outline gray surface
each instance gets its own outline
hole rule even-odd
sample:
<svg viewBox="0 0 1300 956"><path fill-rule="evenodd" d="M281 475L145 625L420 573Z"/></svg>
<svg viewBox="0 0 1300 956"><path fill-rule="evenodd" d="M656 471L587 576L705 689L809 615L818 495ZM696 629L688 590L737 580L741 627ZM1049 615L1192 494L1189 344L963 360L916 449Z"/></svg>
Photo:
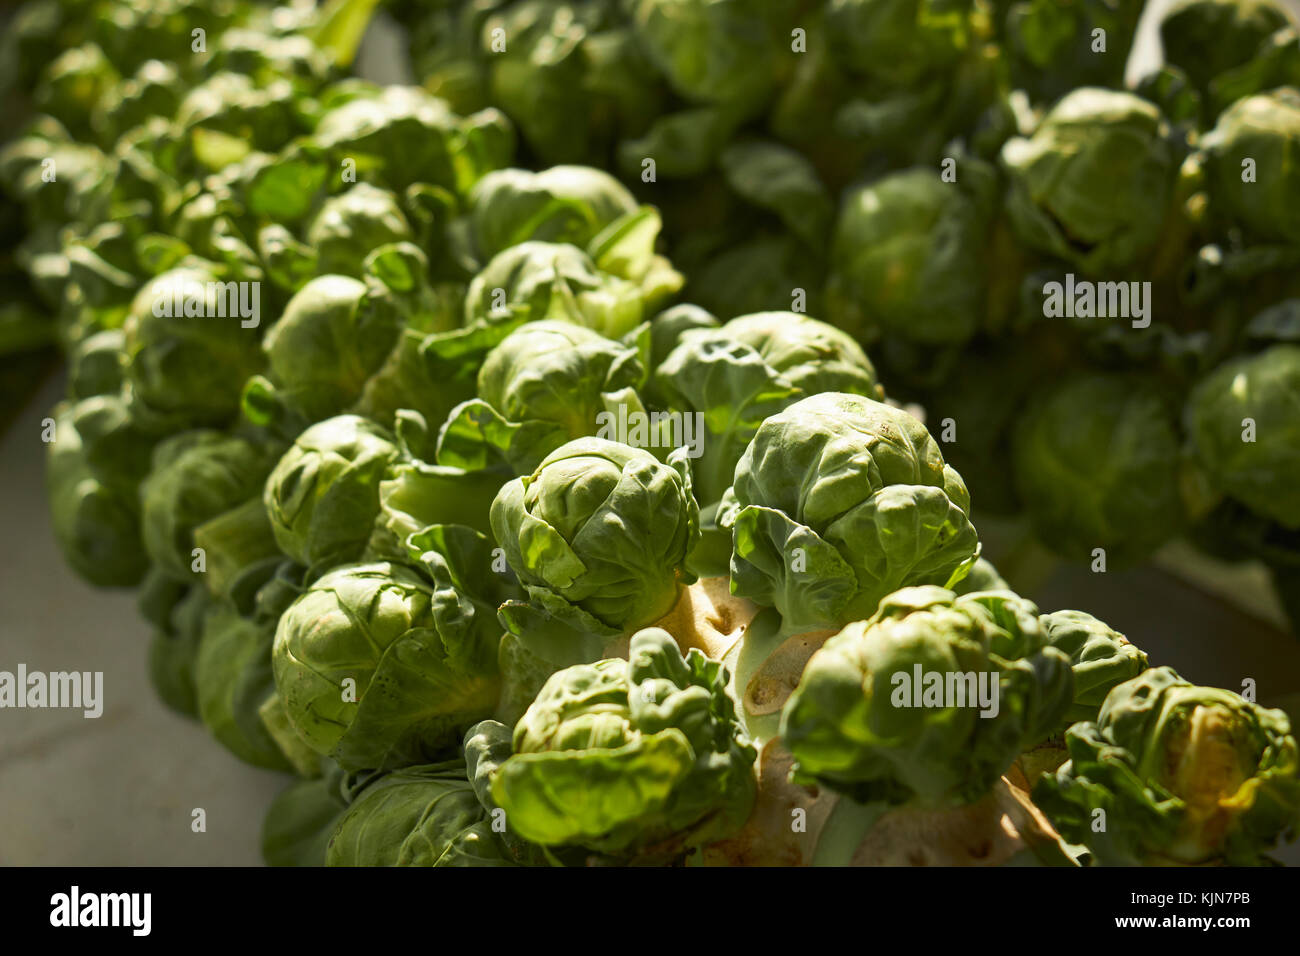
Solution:
<svg viewBox="0 0 1300 956"><path fill-rule="evenodd" d="M166 711L153 694L145 668L149 630L136 613L133 593L94 590L77 579L62 561L52 536L43 481L42 417L63 393L62 380L47 383L0 442L0 670L14 671L20 661L31 670L103 671L105 711L97 720L69 710L0 710L0 865L86 864L91 865L247 865L259 863L258 834L265 806L288 778L248 767L222 750L201 725ZM191 813L196 807L206 810L206 833L191 832Z"/></svg>

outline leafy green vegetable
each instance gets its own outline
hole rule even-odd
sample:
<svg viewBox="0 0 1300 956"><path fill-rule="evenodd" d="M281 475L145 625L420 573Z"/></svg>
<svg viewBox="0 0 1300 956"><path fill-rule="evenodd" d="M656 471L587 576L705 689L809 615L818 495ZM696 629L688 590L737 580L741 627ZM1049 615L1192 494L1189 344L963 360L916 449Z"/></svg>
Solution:
<svg viewBox="0 0 1300 956"><path fill-rule="evenodd" d="M1113 688L1094 722L1078 723L1065 734L1070 759L1054 776L1042 777L1033 794L1067 838L1086 844L1103 865L1193 865L1215 863L1240 866L1268 863L1265 853L1284 835L1292 836L1300 800L1297 748L1286 714L1248 702L1230 691L1195 686L1167 667L1158 667Z"/></svg>
<svg viewBox="0 0 1300 956"><path fill-rule="evenodd" d="M295 730L316 752L332 756L348 769L386 769L423 762L452 746L465 726L490 712L497 695L496 644L500 634L493 617L494 607L478 604L453 581L431 582L410 568L388 562L339 566L312 584L282 615L274 640L273 661L276 687Z"/></svg>
<svg viewBox="0 0 1300 956"><path fill-rule="evenodd" d="M990 790L1020 752L1049 735L1070 705L1073 686L1069 659L1049 644L1033 604L1008 592L978 592L959 597L939 587L905 588L884 599L874 617L845 626L811 657L782 714L781 735L796 759L796 780L827 785L865 804L875 801L940 806L972 803Z"/></svg>
<svg viewBox="0 0 1300 956"><path fill-rule="evenodd" d="M1219 488L1252 509L1290 528L1300 528L1300 492L1281 476L1297 473L1300 445L1295 434L1297 426L1296 404L1300 389L1300 346L1279 344L1255 355L1231 360L1213 371L1195 389L1187 405L1188 429L1200 464Z"/></svg>
<svg viewBox="0 0 1300 956"><path fill-rule="evenodd" d="M862 396L827 391L799 401L763 421L736 467L735 482L720 506L719 525L733 531L732 591L778 610L789 633L839 626L871 616L882 597L902 586L931 583L948 586L962 579L978 556L980 543L968 517L970 501L961 477L948 465L923 425L908 413Z"/></svg>
<svg viewBox="0 0 1300 956"><path fill-rule="evenodd" d="M551 677L513 730L512 753L489 771L492 798L504 811L508 827L526 839L550 847L578 845L619 861L672 862L696 847L735 830L748 814L756 791L751 769L756 753L740 732L726 691L727 671L694 649L684 659L671 636L660 628L639 631L631 640L629 660L611 659L566 668ZM490 721L470 731L494 739L509 739L509 729Z"/></svg>
<svg viewBox="0 0 1300 956"><path fill-rule="evenodd" d="M698 510L681 455L674 454L665 465L646 450L590 436L567 443L543 459L534 472L505 484L491 505L493 534L528 595L527 602L512 602L502 609L503 620L531 651L559 664L595 659L605 639L649 625L669 612L692 577L684 569L685 559L698 536Z"/></svg>
<svg viewBox="0 0 1300 956"><path fill-rule="evenodd" d="M380 508L380 482L400 453L389 431L359 416L343 415L321 421L302 433L271 472L264 491L265 505L276 541L285 554L310 567L335 565L360 557Z"/></svg>

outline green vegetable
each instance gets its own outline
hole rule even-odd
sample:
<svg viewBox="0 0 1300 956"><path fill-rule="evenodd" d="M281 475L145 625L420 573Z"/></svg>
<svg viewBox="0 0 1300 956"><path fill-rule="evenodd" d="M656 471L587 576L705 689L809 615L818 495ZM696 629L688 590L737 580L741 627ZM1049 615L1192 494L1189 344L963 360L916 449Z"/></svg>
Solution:
<svg viewBox="0 0 1300 956"><path fill-rule="evenodd" d="M945 463L938 447L920 422L905 412L862 396L830 392L807 397L764 420L736 467L735 482L720 506L719 525L733 530L732 591L780 611L788 633L841 626L871 616L882 597L904 586L930 583L948 586L960 581L979 555L978 537L968 518L970 501L961 477Z"/></svg>
<svg viewBox="0 0 1300 956"><path fill-rule="evenodd" d="M269 866L324 866L329 841L340 818L348 806L348 776L335 764L330 764L323 775L293 783L274 798L268 810L261 830L261 849L263 858Z"/></svg>
<svg viewBox="0 0 1300 956"><path fill-rule="evenodd" d="M500 338L522 323L553 318L584 326L613 339L624 335L644 320L665 294L675 290L681 278L648 289L641 284L604 271L585 252L572 245L530 241L510 247L491 259L470 284L466 299L466 325L477 323L499 329Z"/></svg>
<svg viewBox="0 0 1300 956"><path fill-rule="evenodd" d="M307 567L334 565L358 558L367 542L380 507L380 482L400 453L389 431L359 416L343 415L321 421L302 432L272 471L265 486L264 501L276 541L285 553Z"/></svg>
<svg viewBox="0 0 1300 956"><path fill-rule="evenodd" d="M156 437L137 421L127 397L114 393L94 396L54 409L54 440L48 445L46 479L54 534L65 559L80 576L99 586L131 586L138 583L150 563L140 533L141 508L138 493Z"/></svg>
<svg viewBox="0 0 1300 956"><path fill-rule="evenodd" d="M506 169L487 173L469 193L469 229L473 251L478 259L485 261L510 247L529 240L567 243L584 249L606 226L637 210L636 200L617 179L601 170L583 166L556 166L537 172L520 169Z"/></svg>
<svg viewBox="0 0 1300 956"><path fill-rule="evenodd" d="M1123 565L1140 560L1175 534L1186 520L1186 506L1182 496L1180 436L1168 402L1158 387L1123 376L1094 374L1052 383L1030 398L1030 408L1017 422L1012 438L1011 470L1015 487L1043 541L1055 551L1076 560L1095 560L1094 549L1104 549L1109 563Z"/></svg>
<svg viewBox="0 0 1300 956"><path fill-rule="evenodd" d="M1102 865L1257 865L1269 862L1265 854L1281 837L1293 838L1300 797L1296 741L1284 711L1266 709L1225 690L1197 686L1180 678L1170 667L1158 667L1117 686L1108 695L1095 722L1078 723L1065 734L1070 761L1035 786L1034 796L1066 838L1086 844Z"/></svg>
<svg viewBox="0 0 1300 956"><path fill-rule="evenodd" d="M786 312L767 312L733 318L721 327L687 330L656 370L655 387L673 409L701 415L705 429L700 455L692 461L693 487L698 500L707 505L718 501L733 482L736 464L764 420L801 398L824 391L850 392L877 399L883 395L874 367L859 345L842 331L802 314Z"/></svg>
<svg viewBox="0 0 1300 956"><path fill-rule="evenodd" d="M1242 229L1249 238L1265 242L1280 241L1294 244L1300 241L1300 212L1297 185L1300 181L1300 165L1294 160L1300 135L1300 92L1289 87L1239 100L1223 112L1213 130L1202 140L1207 184L1215 213L1230 225ZM1268 173L1248 178L1242 166L1248 161Z"/></svg>
<svg viewBox="0 0 1300 956"><path fill-rule="evenodd" d="M1300 468L1300 440L1297 436L1297 398L1300 394L1300 346L1279 344L1255 355L1231 360L1213 371L1195 389L1187 405L1188 429L1198 461L1215 485L1253 510L1289 528L1300 528L1300 489L1283 478Z"/></svg>
<svg viewBox="0 0 1300 956"><path fill-rule="evenodd" d="M427 578L413 568L387 562L342 565L315 581L281 616L272 655L276 687L294 729L316 752L331 756L347 769L388 769L420 763L444 754L469 724L491 713L498 693L497 648L501 631L495 620L495 608L504 598L488 580L486 548L469 529L453 529L449 543L431 541L426 549Z"/></svg>
<svg viewBox="0 0 1300 956"><path fill-rule="evenodd" d="M502 610L503 619L533 652L558 663L597 658L603 639L646 626L669 612L693 577L684 570L685 558L699 535L698 510L680 454L672 456L666 466L645 450L591 436L566 443L542 460L534 472L505 484L491 507L491 525L497 541L528 595L527 604L512 603Z"/></svg>
<svg viewBox="0 0 1300 956"><path fill-rule="evenodd" d="M143 286L132 304L126 323L126 352L129 362L128 376L136 396L148 407L188 425L225 425L238 409L244 379L260 369L258 315L245 318L238 308L252 304L236 282L220 282L212 272L199 269L178 269L162 275Z"/></svg>
<svg viewBox="0 0 1300 956"><path fill-rule="evenodd" d="M259 709L267 697L275 691L270 658L275 626L242 617L234 606L224 602L213 602L206 611L194 663L194 678L199 718L220 743L242 760L255 766L288 771L291 765L262 722Z"/></svg>
<svg viewBox="0 0 1300 956"><path fill-rule="evenodd" d="M580 846L617 861L670 862L737 829L749 814L756 790L751 768L756 754L739 730L726 689L727 671L694 649L683 658L672 638L660 628L639 631L631 640L629 660L611 659L570 667L552 675L514 729L510 755L489 771L492 800L504 810L508 827L523 838L550 847ZM487 721L469 732L493 740L510 739L509 728Z"/></svg>
<svg viewBox="0 0 1300 956"><path fill-rule="evenodd" d="M146 580L139 599L142 612L155 628L148 652L148 669L151 683L158 696L167 707L185 716L198 717L199 701L196 679L196 669L205 616L212 599L201 584L187 586L154 569Z"/></svg>
<svg viewBox="0 0 1300 956"><path fill-rule="evenodd" d="M1156 13L1166 59L1130 85L1125 76L1143 4L1114 0L485 0L387 5L410 45L408 86L373 82L384 38L366 29L378 1L32 0L1 16L0 395L19 410L58 346L67 358L67 394L43 427L52 528L70 566L95 585L139 587L156 693L243 762L305 778L274 801L262 835L270 864L553 865L769 862L1254 863L1296 822L1295 746L1287 726L1225 691L1185 686L1108 625L1079 609L1043 614L1010 590L1045 578L1049 551L1111 571L1155 555L1169 568L1191 547L1270 575L1284 609L1300 576L1298 131L1300 31L1278 0L1177 0ZM1043 300L1062 285L1127 284L1141 323L1058 313ZM928 700L925 676L992 695L984 701ZM1039 793L1075 846L1066 846L1024 791L1045 774Z"/></svg>
<svg viewBox="0 0 1300 956"><path fill-rule="evenodd" d="M1148 656L1119 633L1091 615L1081 611L1063 610L1040 616L1040 623L1049 644L1065 653L1070 659L1074 680L1074 699L1064 718L1066 725L1081 720L1095 720L1099 708L1112 688L1146 670L1148 666Z"/></svg>
<svg viewBox="0 0 1300 956"><path fill-rule="evenodd" d="M394 194L359 182L346 192L327 200L316 214L306 234L306 240L316 251L320 272L347 275L360 275L363 261L370 251L380 246L413 239L411 228Z"/></svg>
<svg viewBox="0 0 1300 956"><path fill-rule="evenodd" d="M915 804L934 807L969 804L986 794L1021 751L1049 736L1070 705L1073 683L1068 657L1048 644L1033 604L1008 592L979 592L959 597L939 587L904 588L885 599L870 620L852 622L827 641L809 661L782 713L781 736L797 760L795 780L829 786L863 803Z"/></svg>
<svg viewBox="0 0 1300 956"><path fill-rule="evenodd" d="M1265 45L1273 35L1293 22L1284 7L1272 0L1179 0L1166 11L1160 21L1160 38L1166 62L1182 71L1201 94L1212 100L1221 100L1245 75L1268 59Z"/></svg>
<svg viewBox="0 0 1300 956"><path fill-rule="evenodd" d="M937 172L922 167L891 174L845 193L832 244L831 306L835 324L872 338L886 333L928 344L961 344L977 332L983 318L988 266L989 199L965 184L968 177L980 183L974 170L962 169L958 183L944 182Z"/></svg>
<svg viewBox="0 0 1300 956"><path fill-rule="evenodd" d="M266 354L270 378L284 401L310 421L317 421L343 411L361 395L362 389L396 345L402 324L400 315L372 298L364 281L344 276L328 275L311 280L292 297L282 315L268 331L262 346Z"/></svg>
<svg viewBox="0 0 1300 956"><path fill-rule="evenodd" d="M1031 136L1011 139L1001 150L1001 164L1008 178L1007 213L1017 236L1029 247L1064 259L1088 273L1101 275L1138 264L1156 246L1171 197L1178 160L1165 136L1159 109L1131 94L1084 87L1066 95L1046 115Z"/></svg>
<svg viewBox="0 0 1300 956"><path fill-rule="evenodd" d="M466 776L464 761L456 760L392 771L365 787L337 823L330 835L324 861L326 866L501 866L510 864L497 843L487 816Z"/></svg>
<svg viewBox="0 0 1300 956"><path fill-rule="evenodd" d="M195 553L195 529L255 495L263 483L269 464L264 450L246 439L209 430L196 430L177 434L160 442L154 453L152 470L140 486L142 535L145 551L153 563L180 580L195 579L206 569L206 557Z"/></svg>
<svg viewBox="0 0 1300 956"><path fill-rule="evenodd" d="M631 389L642 382L644 373L635 350L578 325L556 320L544 320L520 326L490 352L478 372L478 399L459 405L444 425L438 444L438 462L454 466L484 468L499 454L518 472L532 471L543 457L569 440L598 433L604 415L618 417L619 407L645 411Z"/></svg>

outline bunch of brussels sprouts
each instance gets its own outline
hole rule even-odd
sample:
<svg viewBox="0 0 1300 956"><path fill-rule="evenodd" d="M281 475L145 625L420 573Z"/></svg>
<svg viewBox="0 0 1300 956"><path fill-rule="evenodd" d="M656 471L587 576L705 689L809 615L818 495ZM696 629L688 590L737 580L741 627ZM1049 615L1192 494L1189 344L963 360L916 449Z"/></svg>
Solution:
<svg viewBox="0 0 1300 956"><path fill-rule="evenodd" d="M868 345L891 395L925 405L932 422L950 422L941 439L987 515L1020 515L1050 553L1112 569L1143 561L1181 535L1223 560L1256 558L1272 567L1284 603L1300 578L1295 462L1300 290L1300 33L1282 0L1178 0L1161 10L1162 65L1126 88L1125 69L1144 4L1127 0L906 0L489 0L395 7L411 23L413 64L428 87L465 111L495 105L518 124L522 155L531 163L582 162L614 170L663 213L674 261L688 277L686 297L722 317L795 308L824 318ZM1069 281L1119 294L1119 284L1149 283L1145 303L1113 301L1124 314L1101 317L1097 307L1045 312L1045 288ZM1243 441L1245 418L1258 428Z"/></svg>
<svg viewBox="0 0 1300 956"><path fill-rule="evenodd" d="M777 863L1256 863L1295 829L1300 803L1296 740L1284 713L1183 679L1083 611L1040 612L984 561L971 504L1022 506L1061 552L1137 560L1185 526L1296 576L1299 352L1293 284L1296 117L1287 90L1296 39L1264 4L1232 17L1221 3L1184 3L1163 24L1172 64L1135 94L1118 89L1137 10L1127 3L516 2L435 4L412 32L425 87L379 86L344 75L374 3L281 6L100 3L31 4L13 41L40 70L33 123L0 154L28 223L19 258L68 357L69 397L54 410L47 476L55 533L69 564L92 584L138 587L157 692L243 761L298 776L269 809L262 839L267 862L292 865L647 865ZM1149 276L1182 305L1131 332L1032 316L1028 292L1069 269L1086 278ZM1233 36L1236 52L1209 72L1197 52L1204 31ZM959 434L940 441L900 402L920 397ZM1243 193L1232 171L1255 158L1265 194ZM1098 28L1112 46L1100 57L1078 45Z"/></svg>

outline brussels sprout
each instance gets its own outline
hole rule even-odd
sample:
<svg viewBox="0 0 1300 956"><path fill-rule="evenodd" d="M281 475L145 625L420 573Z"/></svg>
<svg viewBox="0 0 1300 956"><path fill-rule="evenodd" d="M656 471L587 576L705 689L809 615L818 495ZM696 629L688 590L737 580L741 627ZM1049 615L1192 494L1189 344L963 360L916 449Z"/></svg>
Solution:
<svg viewBox="0 0 1300 956"><path fill-rule="evenodd" d="M343 410L361 395L363 387L396 345L403 325L399 313L375 301L366 283L350 277L331 275L315 278L302 287L289 302L279 320L269 329L263 344L272 381L283 398L310 421L319 421Z"/></svg>
<svg viewBox="0 0 1300 956"><path fill-rule="evenodd" d="M1052 101L1075 87L1086 86L1122 87L1138 24L1144 5L1123 0L1074 0L1066 4L1053 0L998 0L1007 8L1001 19L1001 39L1010 68L1013 87L1030 91L1035 101Z"/></svg>
<svg viewBox="0 0 1300 956"><path fill-rule="evenodd" d="M1070 704L1073 685L1068 657L1048 644L1033 604L1008 592L984 592L961 596L937 587L904 588L883 600L873 618L848 624L811 657L782 714L781 736L797 760L795 780L832 787L860 802L910 803L932 807L971 804L987 794L1020 752L1051 734Z"/></svg>
<svg viewBox="0 0 1300 956"><path fill-rule="evenodd" d="M497 647L501 632L494 615L496 605L467 589L466 581L443 560L439 563L443 573L432 583L411 568L387 562L341 566L316 581L283 613L275 636L273 662L276 686L294 730L317 752L332 756L346 769L386 769L427 761L450 749L468 724L491 713L498 694Z"/></svg>
<svg viewBox="0 0 1300 956"><path fill-rule="evenodd" d="M652 627L632 636L628 660L610 659L570 667L551 676L514 729L510 756L487 772L492 800L504 811L508 828L525 839L549 847L580 846L620 862L675 862L696 848L737 831L749 814L757 790L752 768L756 754L736 723L733 703L726 691L728 671L693 648L684 658L668 632ZM509 740L511 730L493 720L471 728L466 743L479 735L491 740ZM472 751L482 760L491 750L480 746ZM471 778L479 778L479 767L470 766Z"/></svg>
<svg viewBox="0 0 1300 956"><path fill-rule="evenodd" d="M275 628L241 616L234 606L224 601L215 601L206 609L193 666L198 717L218 741L238 758L255 766L287 771L291 768L279 746L269 734L260 717L259 708L275 688L271 665L271 650Z"/></svg>
<svg viewBox="0 0 1300 956"><path fill-rule="evenodd" d="M1138 561L1176 534L1186 519L1181 489L1181 442L1173 415L1156 386L1123 375L1083 374L1051 385L1029 400L1029 409L1016 424L1012 439L1011 471L1014 485L1042 541L1058 553L1077 560L1090 560L1098 547L1105 550L1109 563L1123 565Z"/></svg>
<svg viewBox="0 0 1300 956"><path fill-rule="evenodd" d="M171 117L178 107L181 84L180 74L175 65L157 60L148 60L131 76L124 79L100 98L91 117L91 123L103 141L113 141L132 128L141 125L151 117Z"/></svg>
<svg viewBox="0 0 1300 956"><path fill-rule="evenodd" d="M1257 53L1269 35L1288 25L1290 21L1284 8L1272 0L1178 0L1165 11L1159 25L1160 38L1166 62L1181 68L1199 89L1206 91L1217 76L1249 62Z"/></svg>
<svg viewBox="0 0 1300 956"><path fill-rule="evenodd" d="M37 120L26 136L7 144L0 154L0 168L9 191L25 205L29 224L34 227L43 222L61 224L69 220L82 221L95 215L106 201L114 180L114 165L111 158L93 146L72 141L67 132L56 120ZM62 287L57 277L44 277L52 292ZM48 182L47 161L52 161L57 172L56 178ZM51 294L49 298L56 302L59 295ZM43 277L35 276L39 286Z"/></svg>
<svg viewBox="0 0 1300 956"><path fill-rule="evenodd" d="M502 336L521 323L545 319L560 319L592 329L612 339L624 335L646 318L652 304L637 284L602 271L585 252L571 245L529 241L507 248L493 258L471 282L466 299L465 324L481 323L499 328Z"/></svg>
<svg viewBox="0 0 1300 956"><path fill-rule="evenodd" d="M212 57L214 68L249 75L264 85L278 80L288 80L305 93L329 78L332 53L339 64L345 64L350 56L340 55L340 48L351 39L349 31L365 31L365 14L357 15L357 4L353 3L352 21L341 28L336 15L328 30L315 29L313 38L302 35L269 35L261 30L233 28L222 33Z"/></svg>
<svg viewBox="0 0 1300 956"><path fill-rule="evenodd" d="M589 436L569 442L547 456L532 474L515 479L503 487L490 508L493 534L529 596L530 607L509 606L502 612L512 632L525 625L518 615L539 614L575 618L586 633L548 639L526 628L520 636L531 651L559 664L595 658L604 639L650 624L669 612L692 577L683 570L685 559L698 536L698 509L678 456L667 466L645 450Z"/></svg>
<svg viewBox="0 0 1300 956"><path fill-rule="evenodd" d="M180 580L197 579L194 529L255 496L261 489L269 464L264 450L242 438L204 429L177 434L162 441L154 451L153 468L140 488L143 545L153 563Z"/></svg>
<svg viewBox="0 0 1300 956"><path fill-rule="evenodd" d="M329 866L512 866L499 846L486 813L466 775L465 763L459 759L439 763L405 768L388 773L364 787L346 812L339 818L328 841L324 862Z"/></svg>
<svg viewBox="0 0 1300 956"><path fill-rule="evenodd" d="M718 524L733 531L732 591L779 611L789 632L837 627L871 616L883 596L909 584L953 585L963 578L979 554L978 536L969 520L970 499L959 475L945 464L939 448L918 420L901 410L861 396L829 392L805 398L763 421L736 467L735 482L720 505Z"/></svg>
<svg viewBox="0 0 1300 956"><path fill-rule="evenodd" d="M786 67L790 28L795 25L796 5L788 0L637 0L629 6L634 33L656 67L664 74L673 90L693 103L724 103L744 112L760 105L770 94Z"/></svg>
<svg viewBox="0 0 1300 956"><path fill-rule="evenodd" d="M89 43L66 50L48 65L33 97L36 105L41 111L60 118L75 132L88 134L91 115L96 105L121 79L99 45Z"/></svg>
<svg viewBox="0 0 1300 956"><path fill-rule="evenodd" d="M645 370L655 370L661 365L668 355L679 343L686 332L699 329L717 329L720 324L717 318L707 310L695 304L680 304L662 311L636 329L624 336L623 341L636 348ZM653 391L653 378L643 386L649 391Z"/></svg>
<svg viewBox="0 0 1300 956"><path fill-rule="evenodd" d="M960 345L974 334L983 319L987 269L988 207L963 185L943 182L936 171L916 168L894 173L846 192L834 233L829 298L834 324L857 334L899 336L930 345Z"/></svg>
<svg viewBox="0 0 1300 956"><path fill-rule="evenodd" d="M69 393L75 399L83 399L98 395L115 394L119 392L124 382L126 371L125 338L122 329L109 329L91 335L79 343L69 356Z"/></svg>
<svg viewBox="0 0 1300 956"><path fill-rule="evenodd" d="M492 109L464 118L452 114L446 102L417 87L388 86L348 100L324 113L313 131L312 142L328 152L336 169L343 160L353 160L359 177L377 177L386 187L401 191L416 181L463 194L486 172L505 165L513 146L512 132L504 116Z"/></svg>
<svg viewBox="0 0 1300 956"><path fill-rule="evenodd" d="M1164 136L1163 121L1156 107L1130 93L1084 87L1067 94L1047 113L1030 138L1011 138L1001 149L1001 164L1008 178L1007 213L1016 235L1029 247L1058 257L1093 275L1138 265L1157 243L1171 198L1178 160Z"/></svg>
<svg viewBox="0 0 1300 956"><path fill-rule="evenodd" d="M1095 722L1078 722L1065 734L1070 760L1053 775L1040 778L1032 796L1066 838L1086 845L1102 865L1257 865L1270 862L1265 854L1282 837L1293 840L1300 803L1297 745L1284 711L1263 708L1229 691L1192 685L1167 667L1159 667L1116 686L1107 697Z"/></svg>
<svg viewBox="0 0 1300 956"><path fill-rule="evenodd" d="M54 441L49 444L46 471L46 484L54 533L65 559L79 575L97 586L130 586L139 582L149 563L141 537L138 487L145 474L156 437L141 425L128 401L119 394L104 394L56 407Z"/></svg>
<svg viewBox="0 0 1300 956"><path fill-rule="evenodd" d="M607 407L601 396L638 384L644 375L635 352L586 328L562 321L543 321L525 325L510 335L489 354L478 374L478 395L510 421L543 420L561 425L570 440L595 433L598 414Z"/></svg>
<svg viewBox="0 0 1300 956"><path fill-rule="evenodd" d="M297 781L279 793L268 808L261 831L261 850L264 861L271 866L318 867L325 865L327 849L337 823L348 808L350 787L369 779L369 774L363 774L360 781L355 781L334 763L330 762L324 773L311 779Z"/></svg>
<svg viewBox="0 0 1300 956"><path fill-rule="evenodd" d="M923 0L919 3L900 0L834 0L827 5L827 33L832 53L842 68L899 86L915 85L929 74L950 67L970 42L970 0Z"/></svg>
<svg viewBox="0 0 1300 956"><path fill-rule="evenodd" d="M1126 637L1091 615L1078 610L1063 610L1040 616L1040 623L1049 644L1070 657L1074 680L1074 698L1064 716L1062 728L1079 720L1095 720L1100 706L1113 687L1138 675L1148 668L1148 659L1145 653L1128 641Z"/></svg>
<svg viewBox="0 0 1300 956"><path fill-rule="evenodd" d="M1241 99L1222 113L1215 127L1201 142L1206 178L1213 212L1229 225L1242 229L1249 238L1266 242L1300 243L1300 163L1295 159L1300 145L1300 90L1289 87ZM1248 161L1259 170L1258 179L1245 177L1242 165Z"/></svg>
<svg viewBox="0 0 1300 956"><path fill-rule="evenodd" d="M860 347L848 334L800 313L766 312L734 318L719 328L686 331L656 371L655 387L672 409L702 414L706 431L700 456L692 462L692 480L697 499L706 504L717 502L733 482L736 463L764 420L801 398L825 391L853 393L875 398L884 396L873 366Z"/></svg>
<svg viewBox="0 0 1300 956"><path fill-rule="evenodd" d="M152 619L154 634L149 648L148 665L151 684L158 696L167 707L185 716L196 717L199 712L196 667L205 616L211 600L202 584L186 586L168 578L166 573L151 571L140 597L141 606Z"/></svg>
<svg viewBox="0 0 1300 956"><path fill-rule="evenodd" d="M635 199L617 179L602 170L572 165L552 167L539 172L517 169L498 170L485 175L472 189L468 198L471 241L477 257L485 261L512 246L528 240L568 243L584 249L606 226L638 209Z"/></svg>
<svg viewBox="0 0 1300 956"><path fill-rule="evenodd" d="M638 129L658 112L664 91L616 5L569 2L565 0L523 0L514 3L465 8L457 31L439 37L453 63L436 65L433 77L441 96L474 82L463 74L481 73L482 79L465 99L474 106L488 100L500 106L517 125L530 150L547 164L581 161L603 161L612 140L625 128ZM466 52L476 55L476 63L464 64ZM500 36L510 38L503 48L498 45Z"/></svg>
<svg viewBox="0 0 1300 956"><path fill-rule="evenodd" d="M239 73L217 72L205 78L185 95L178 106L173 121L183 143L201 172L219 172L246 159L255 152L272 152L284 146L295 134L306 131L295 106L293 89L288 83L274 83L260 88L252 78Z"/></svg>
<svg viewBox="0 0 1300 956"><path fill-rule="evenodd" d="M319 272L360 277L363 262L370 251L386 244L411 240L413 236L411 228L394 194L365 183L358 183L345 192L324 202L307 230L306 240L318 253Z"/></svg>
<svg viewBox="0 0 1300 956"><path fill-rule="evenodd" d="M762 141L742 141L727 147L720 156L720 166L729 188L747 204L773 213L790 232L805 244L806 250L822 250L835 208L830 193L811 162L795 149L780 144Z"/></svg>
<svg viewBox="0 0 1300 956"><path fill-rule="evenodd" d="M1188 430L1198 463L1220 490L1288 528L1300 529L1300 488L1293 479L1300 471L1300 417L1295 409L1300 390L1300 346L1279 343L1255 355L1232 359L1214 370L1195 388L1188 401L1186 414Z"/></svg>
<svg viewBox="0 0 1300 956"><path fill-rule="evenodd" d="M261 368L258 328L244 324L259 321L258 317L244 318L239 308L255 303L245 302L236 282L219 282L211 271L183 267L166 273L144 284L131 306L125 328L130 381L135 395L148 407L185 425L222 425L234 417L245 380Z"/></svg>
<svg viewBox="0 0 1300 956"><path fill-rule="evenodd" d="M636 351L590 330L563 321L545 320L520 326L489 353L478 374L478 399L468 401L453 410L438 436L437 459L440 465L482 470L503 459L515 474L531 472L545 456L570 439L596 434L602 427L602 415L618 415L620 407L645 410L633 388L645 378Z"/></svg>
<svg viewBox="0 0 1300 956"><path fill-rule="evenodd" d="M307 567L328 567L358 558L364 548L379 510L379 486L389 466L400 454L390 431L355 415L342 415L317 423L302 433L273 469L265 485L264 502L275 538L283 552Z"/></svg>
<svg viewBox="0 0 1300 956"><path fill-rule="evenodd" d="M819 256L811 255L806 245L788 235L761 235L751 239L741 239L724 244L716 255L692 271L686 293L691 299L723 318L789 308L799 292L804 291L809 312L821 311L821 288L825 281L825 267Z"/></svg>

